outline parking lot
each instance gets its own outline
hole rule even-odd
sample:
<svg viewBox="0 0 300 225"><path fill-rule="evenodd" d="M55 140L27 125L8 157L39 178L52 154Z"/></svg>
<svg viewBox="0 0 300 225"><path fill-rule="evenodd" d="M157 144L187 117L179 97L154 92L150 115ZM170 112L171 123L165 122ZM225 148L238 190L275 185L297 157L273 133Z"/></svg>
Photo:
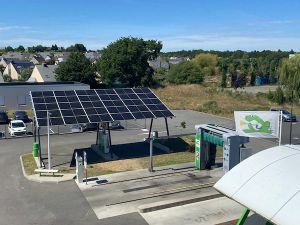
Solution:
<svg viewBox="0 0 300 225"><path fill-rule="evenodd" d="M96 215L80 191L74 183L68 182L55 185L32 183L28 181L22 176L22 172L19 161L19 155L32 152L33 137L25 137L27 138L4 139L0 140L1 145L0 150L0 156L1 180L5 181L4 185L0 194L0 200L7 204L0 206L0 216L2 224L36 224L38 220L40 224L105 224L122 224L122 221L131 221L126 224L147 224L141 215L136 212L110 218L99 221ZM170 134L174 135L194 133L194 124L213 123L233 128L234 125L233 120L226 119L211 115L188 110L174 110L176 118L168 120L169 124ZM63 162L70 162L74 149L83 148L89 148L96 140L96 132L81 133L60 135L51 135L51 146L53 159L58 158ZM148 135L148 131L144 127L144 121L135 121L141 125L128 125L126 130L116 130L112 131L112 145L118 145L140 142ZM248 146L257 151L279 144L276 140L252 139ZM166 132L164 120L158 119L153 122L153 130L159 130L159 136L165 136ZM293 124L293 144L299 144L300 130L299 123ZM149 214L145 215L145 218L149 224L158 224L153 220L160 217L160 211ZM283 131L282 135L283 139L283 144L288 143L289 123L284 123ZM47 137L42 135L41 139L43 152L47 153ZM186 205L186 212L189 217L195 216L195 222L200 215L196 213L192 213L191 209ZM168 215L176 214L176 207L171 210L167 210L161 212L168 212L164 218L168 221ZM95 204L95 210L98 203L97 198L98 194L96 192L94 196L89 199ZM180 124L182 121L186 121L186 128L182 128ZM128 192L129 188L125 188L127 192L133 194L138 192L132 190ZM149 129L149 125L150 121L146 121L146 128ZM178 176L175 180L183 178L185 176ZM193 177L189 176L189 180L193 181ZM209 211L207 214L211 215Z"/></svg>

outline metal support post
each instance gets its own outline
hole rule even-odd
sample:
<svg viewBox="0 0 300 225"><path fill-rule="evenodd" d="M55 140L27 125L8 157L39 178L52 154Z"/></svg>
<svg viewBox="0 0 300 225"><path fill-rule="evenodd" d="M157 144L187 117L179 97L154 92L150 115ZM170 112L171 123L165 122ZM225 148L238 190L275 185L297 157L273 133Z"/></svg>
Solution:
<svg viewBox="0 0 300 225"><path fill-rule="evenodd" d="M51 167L51 159L50 144L50 117L49 119L50 115L48 114L50 114L48 110L47 112L47 129L48 133L47 131L48 135L47 133L48 139L48 168L50 171Z"/></svg>
<svg viewBox="0 0 300 225"><path fill-rule="evenodd" d="M111 148L111 134L109 124L109 122L107 122L107 126L109 141L109 145Z"/></svg>
<svg viewBox="0 0 300 225"><path fill-rule="evenodd" d="M291 108L291 112L290 127L289 142L290 146L292 143L292 123L293 123L292 119L293 111L293 90L292 93L292 97Z"/></svg>
<svg viewBox="0 0 300 225"><path fill-rule="evenodd" d="M165 122L167 134L168 138L169 136L169 131L167 119L165 116L164 120L165 118Z"/></svg>
<svg viewBox="0 0 300 225"><path fill-rule="evenodd" d="M151 135L152 127L153 122L153 118L151 118L150 126L149 131L148 139L150 139Z"/></svg>
<svg viewBox="0 0 300 225"><path fill-rule="evenodd" d="M97 123L97 132L96 141L96 145L99 143L99 139L98 141L99 137L99 123Z"/></svg>
<svg viewBox="0 0 300 225"><path fill-rule="evenodd" d="M36 138L37 140L36 135L37 130L36 129L36 124L35 119L34 117L33 124L33 132L34 138L34 142L36 142Z"/></svg>
<svg viewBox="0 0 300 225"><path fill-rule="evenodd" d="M279 130L279 139L278 143L279 141L279 146L280 146L282 141L280 140L282 140L281 135L282 137L282 125L283 125L282 121L283 117L282 116L283 112L281 111L280 110L280 115Z"/></svg>
<svg viewBox="0 0 300 225"><path fill-rule="evenodd" d="M39 150L39 157L40 167L43 167L42 155L42 151L40 137L40 127L37 128L38 136Z"/></svg>
<svg viewBox="0 0 300 225"><path fill-rule="evenodd" d="M236 225L244 225L245 222L250 212L251 211L247 208L245 208L242 214L241 215L241 216Z"/></svg>
<svg viewBox="0 0 300 225"><path fill-rule="evenodd" d="M153 137L151 137L150 140L150 151L149 166L149 172L153 172Z"/></svg>

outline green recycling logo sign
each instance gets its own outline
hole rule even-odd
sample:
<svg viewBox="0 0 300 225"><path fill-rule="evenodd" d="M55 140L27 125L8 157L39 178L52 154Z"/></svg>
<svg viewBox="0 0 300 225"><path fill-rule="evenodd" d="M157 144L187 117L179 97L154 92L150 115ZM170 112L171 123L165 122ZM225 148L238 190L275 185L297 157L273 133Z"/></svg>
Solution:
<svg viewBox="0 0 300 225"><path fill-rule="evenodd" d="M245 115L245 120L240 120L241 125L242 124L247 123L247 128L243 130L246 133L257 133L255 132L266 133L271 134L272 132L271 128L270 127L270 123L269 121L265 121L260 117L256 115L247 115L246 117Z"/></svg>
<svg viewBox="0 0 300 225"><path fill-rule="evenodd" d="M241 135L251 137L275 138L277 138L279 134L279 119L280 117L279 112L261 111L234 111L235 119L236 130L240 136Z"/></svg>

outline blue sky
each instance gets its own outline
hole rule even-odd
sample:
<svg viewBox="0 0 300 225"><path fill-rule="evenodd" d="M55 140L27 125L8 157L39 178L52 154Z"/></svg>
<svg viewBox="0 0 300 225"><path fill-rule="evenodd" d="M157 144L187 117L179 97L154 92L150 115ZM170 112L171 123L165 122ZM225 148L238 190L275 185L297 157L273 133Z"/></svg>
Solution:
<svg viewBox="0 0 300 225"><path fill-rule="evenodd" d="M15 0L6 2L8 8L0 11L0 46L16 46L20 45L29 46L40 44L45 45L57 44L61 46L68 46L75 43L83 43L90 49L101 49L111 42L121 37L130 36L161 40L163 44L163 51L169 51L185 49L228 50L261 50L265 49L300 50L300 0L294 0L189 0L63 0L41 1L37 0Z"/></svg>

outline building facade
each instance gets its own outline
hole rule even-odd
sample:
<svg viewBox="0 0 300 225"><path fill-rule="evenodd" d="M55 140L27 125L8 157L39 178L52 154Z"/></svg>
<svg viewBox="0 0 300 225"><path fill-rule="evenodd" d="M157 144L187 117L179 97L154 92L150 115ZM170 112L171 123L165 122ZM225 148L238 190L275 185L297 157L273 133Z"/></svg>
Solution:
<svg viewBox="0 0 300 225"><path fill-rule="evenodd" d="M24 110L32 108L31 100L29 95L30 91L53 91L76 90L89 90L90 86L89 85L77 82L57 82L35 83L25 83L17 82L15 83L0 83L0 110L8 111L9 110Z"/></svg>

